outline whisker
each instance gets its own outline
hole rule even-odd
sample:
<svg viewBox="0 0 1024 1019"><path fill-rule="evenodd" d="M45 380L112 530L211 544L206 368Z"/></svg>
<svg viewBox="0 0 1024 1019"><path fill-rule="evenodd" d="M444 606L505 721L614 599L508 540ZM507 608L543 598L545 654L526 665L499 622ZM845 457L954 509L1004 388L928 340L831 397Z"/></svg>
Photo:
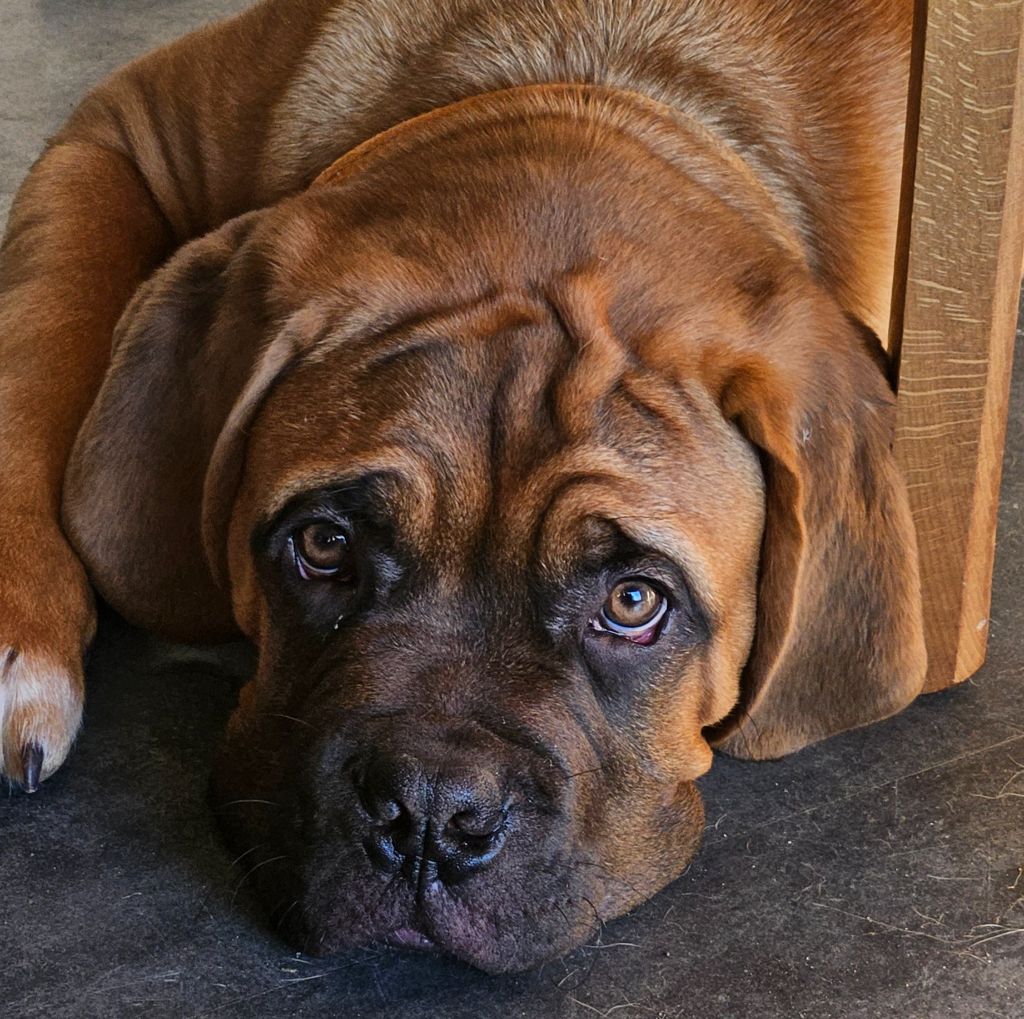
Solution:
<svg viewBox="0 0 1024 1019"><path fill-rule="evenodd" d="M278 712L266 712L263 714L267 717L274 717L294 722L315 731L315 727L307 721L290 715Z"/></svg>
<svg viewBox="0 0 1024 1019"><path fill-rule="evenodd" d="M286 918L290 913L299 903L299 899L294 899L290 905L276 919L274 923L275 930L280 930L283 923Z"/></svg>
<svg viewBox="0 0 1024 1019"><path fill-rule="evenodd" d="M232 907L241 888L251 875L261 868L272 863L278 862L287 858L284 854L272 857L257 864L253 867L238 881L232 895L231 903Z"/></svg>
<svg viewBox="0 0 1024 1019"><path fill-rule="evenodd" d="M578 865L585 866L598 870L608 881L613 882L625 888L635 895L642 897L643 893L638 887L628 880L620 875L613 872L602 864L592 859L580 858L577 862Z"/></svg>
<svg viewBox="0 0 1024 1019"><path fill-rule="evenodd" d="M574 773L569 774L565 777L570 780L587 775L601 772L605 770L605 766L603 764L593 768Z"/></svg>
<svg viewBox="0 0 1024 1019"><path fill-rule="evenodd" d="M245 804L255 804L273 806L271 807L280 808L279 804L275 802L261 799L238 799L219 804L219 807L227 807Z"/></svg>
<svg viewBox="0 0 1024 1019"><path fill-rule="evenodd" d="M587 896L581 896L581 901L586 903L592 911L598 924L597 941L600 947L605 926L605 922L592 901Z"/></svg>
<svg viewBox="0 0 1024 1019"><path fill-rule="evenodd" d="M229 865L229 870L234 868L241 860L260 849L265 847L268 843L263 843L252 847L241 854Z"/></svg>

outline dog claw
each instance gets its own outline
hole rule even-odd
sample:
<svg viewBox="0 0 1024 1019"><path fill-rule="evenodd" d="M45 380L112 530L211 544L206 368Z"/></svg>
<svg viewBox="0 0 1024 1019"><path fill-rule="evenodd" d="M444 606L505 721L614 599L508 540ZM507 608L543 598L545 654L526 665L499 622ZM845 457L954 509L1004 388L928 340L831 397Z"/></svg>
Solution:
<svg viewBox="0 0 1024 1019"><path fill-rule="evenodd" d="M23 787L26 792L33 793L38 790L44 755L42 748L36 744L28 744L22 749Z"/></svg>

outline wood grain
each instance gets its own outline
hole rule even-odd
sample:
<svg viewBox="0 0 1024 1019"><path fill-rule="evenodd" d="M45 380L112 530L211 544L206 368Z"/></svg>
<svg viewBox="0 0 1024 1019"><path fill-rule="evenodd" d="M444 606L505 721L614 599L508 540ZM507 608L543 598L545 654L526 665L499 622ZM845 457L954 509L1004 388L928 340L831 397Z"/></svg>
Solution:
<svg viewBox="0 0 1024 1019"><path fill-rule="evenodd" d="M930 665L926 689L935 690L966 679L980 667L986 654L997 511L1024 243L1024 88L1021 53L1024 0L933 0L920 8L919 31L927 24L916 84L912 83L907 172L913 174L913 188L905 188L890 348L898 366L899 405L896 452L907 477L920 544L926 632ZM898 278L906 265L905 288Z"/></svg>

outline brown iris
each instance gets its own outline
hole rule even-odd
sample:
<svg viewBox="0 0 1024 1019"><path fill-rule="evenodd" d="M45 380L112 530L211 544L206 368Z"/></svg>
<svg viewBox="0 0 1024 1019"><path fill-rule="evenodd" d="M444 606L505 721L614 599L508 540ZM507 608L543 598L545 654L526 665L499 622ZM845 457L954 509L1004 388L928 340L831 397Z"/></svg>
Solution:
<svg viewBox="0 0 1024 1019"><path fill-rule="evenodd" d="M604 626L614 632L630 636L647 630L659 621L668 606L665 597L657 588L643 580L633 579L620 582L612 589L602 609L601 620Z"/></svg>
<svg viewBox="0 0 1024 1019"><path fill-rule="evenodd" d="M293 539L297 566L301 575L307 579L334 576L342 572L347 565L349 556L347 539L343 531L337 524L327 521L320 521L308 525L297 532Z"/></svg>

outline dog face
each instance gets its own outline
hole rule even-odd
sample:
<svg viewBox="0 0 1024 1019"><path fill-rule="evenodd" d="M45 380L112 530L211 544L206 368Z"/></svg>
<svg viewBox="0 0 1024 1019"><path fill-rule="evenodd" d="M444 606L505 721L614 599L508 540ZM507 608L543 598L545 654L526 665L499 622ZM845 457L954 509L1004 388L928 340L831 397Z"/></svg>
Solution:
<svg viewBox="0 0 1024 1019"><path fill-rule="evenodd" d="M237 850L256 853L254 877L285 930L306 951L328 951L373 940L443 949L487 970L520 969L560 953L679 874L695 850L704 821L693 781L711 765L710 741L753 756L771 756L895 711L918 691L923 673L913 538L904 492L889 453L890 395L860 331L793 258L742 185L644 111L581 106L578 95L565 109L517 118L507 101L356 156L342 179L188 246L140 294L123 319L110 375L83 430L67 476L67 526L105 597L140 621L190 633L230 615L260 648L259 673L243 691L214 773L215 798ZM113 422L132 419L131 439Z"/></svg>
<svg viewBox="0 0 1024 1019"><path fill-rule="evenodd" d="M618 914L680 872L696 848L703 817L692 782L711 762L701 728L728 712L751 637L764 499L757 458L704 392L675 389L622 356L622 345L594 322L592 283L575 282L554 307L501 297L392 333L388 341L351 342L290 374L268 398L249 439L246 473L233 515L240 608L260 633L261 669L233 720L217 774L226 819L240 848L270 842L292 863L294 882L282 892L279 867L267 866L267 882L300 943L328 950L373 939L424 937L487 969L524 966L577 944L605 916Z"/></svg>

